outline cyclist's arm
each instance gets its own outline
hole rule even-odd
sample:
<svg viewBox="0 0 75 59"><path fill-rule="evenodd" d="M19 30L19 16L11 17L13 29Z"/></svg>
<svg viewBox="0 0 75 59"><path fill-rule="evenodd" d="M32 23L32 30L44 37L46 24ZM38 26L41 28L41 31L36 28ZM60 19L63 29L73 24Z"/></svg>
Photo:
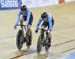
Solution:
<svg viewBox="0 0 75 59"><path fill-rule="evenodd" d="M50 16L48 17L49 27L49 31L52 31L52 16Z"/></svg>
<svg viewBox="0 0 75 59"><path fill-rule="evenodd" d="M40 25L40 24L42 21L42 19L40 18L36 26L36 29L38 29Z"/></svg>
<svg viewBox="0 0 75 59"><path fill-rule="evenodd" d="M28 26L29 25L30 15L30 11L28 11L27 18L26 25Z"/></svg>
<svg viewBox="0 0 75 59"><path fill-rule="evenodd" d="M17 26L20 20L21 11L19 10L17 17L16 24Z"/></svg>

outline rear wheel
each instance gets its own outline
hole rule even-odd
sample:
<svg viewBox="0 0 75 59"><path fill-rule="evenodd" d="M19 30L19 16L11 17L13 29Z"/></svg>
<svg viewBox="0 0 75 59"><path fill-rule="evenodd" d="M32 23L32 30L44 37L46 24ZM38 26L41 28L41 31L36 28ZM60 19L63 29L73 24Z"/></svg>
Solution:
<svg viewBox="0 0 75 59"><path fill-rule="evenodd" d="M30 36L26 35L26 45L28 49L29 47L29 37Z"/></svg>
<svg viewBox="0 0 75 59"><path fill-rule="evenodd" d="M22 30L19 30L17 34L16 40L16 44L18 49L21 50L21 49L23 45L23 41Z"/></svg>
<svg viewBox="0 0 75 59"><path fill-rule="evenodd" d="M47 52L51 46L51 39L47 37L45 43L46 43L45 48L46 53Z"/></svg>
<svg viewBox="0 0 75 59"><path fill-rule="evenodd" d="M30 48L32 41L32 33L26 33L26 44L27 48Z"/></svg>

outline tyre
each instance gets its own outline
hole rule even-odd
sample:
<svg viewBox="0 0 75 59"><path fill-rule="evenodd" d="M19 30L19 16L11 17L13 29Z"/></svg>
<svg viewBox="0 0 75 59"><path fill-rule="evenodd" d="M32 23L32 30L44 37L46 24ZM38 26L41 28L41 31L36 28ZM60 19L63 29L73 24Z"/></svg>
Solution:
<svg viewBox="0 0 75 59"><path fill-rule="evenodd" d="M23 41L22 30L19 30L17 34L16 40L16 44L18 49L21 50L21 49L23 45Z"/></svg>
<svg viewBox="0 0 75 59"><path fill-rule="evenodd" d="M37 43L37 53L39 54L41 51L42 47L41 40L41 36L39 36Z"/></svg>
<svg viewBox="0 0 75 59"><path fill-rule="evenodd" d="M27 32L26 35L26 46L29 48L31 46L32 40L32 33L31 32Z"/></svg>
<svg viewBox="0 0 75 59"><path fill-rule="evenodd" d="M30 36L26 35L26 46L29 47L29 37Z"/></svg>
<svg viewBox="0 0 75 59"><path fill-rule="evenodd" d="M45 47L45 51L48 51L51 45L51 39L47 38L46 37L45 45L46 43Z"/></svg>

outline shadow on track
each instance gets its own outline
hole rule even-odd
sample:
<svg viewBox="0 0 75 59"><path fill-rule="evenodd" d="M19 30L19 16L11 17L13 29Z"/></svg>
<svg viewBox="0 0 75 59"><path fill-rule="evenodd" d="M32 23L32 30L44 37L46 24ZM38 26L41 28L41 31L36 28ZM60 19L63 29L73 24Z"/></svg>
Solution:
<svg viewBox="0 0 75 59"><path fill-rule="evenodd" d="M10 59L20 58L19 57L26 55L31 54L36 52L36 50L31 49L29 50L18 50L10 54L10 56L11 54Z"/></svg>

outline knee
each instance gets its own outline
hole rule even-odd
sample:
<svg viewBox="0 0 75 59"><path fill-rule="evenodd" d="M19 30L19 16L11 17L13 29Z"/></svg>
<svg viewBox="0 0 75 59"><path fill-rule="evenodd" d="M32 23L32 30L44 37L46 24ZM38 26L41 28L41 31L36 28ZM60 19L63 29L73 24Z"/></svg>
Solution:
<svg viewBox="0 0 75 59"><path fill-rule="evenodd" d="M26 32L31 32L31 28L27 27Z"/></svg>
<svg viewBox="0 0 75 59"><path fill-rule="evenodd" d="M32 33L31 26L28 26L26 30L26 32L31 33Z"/></svg>

